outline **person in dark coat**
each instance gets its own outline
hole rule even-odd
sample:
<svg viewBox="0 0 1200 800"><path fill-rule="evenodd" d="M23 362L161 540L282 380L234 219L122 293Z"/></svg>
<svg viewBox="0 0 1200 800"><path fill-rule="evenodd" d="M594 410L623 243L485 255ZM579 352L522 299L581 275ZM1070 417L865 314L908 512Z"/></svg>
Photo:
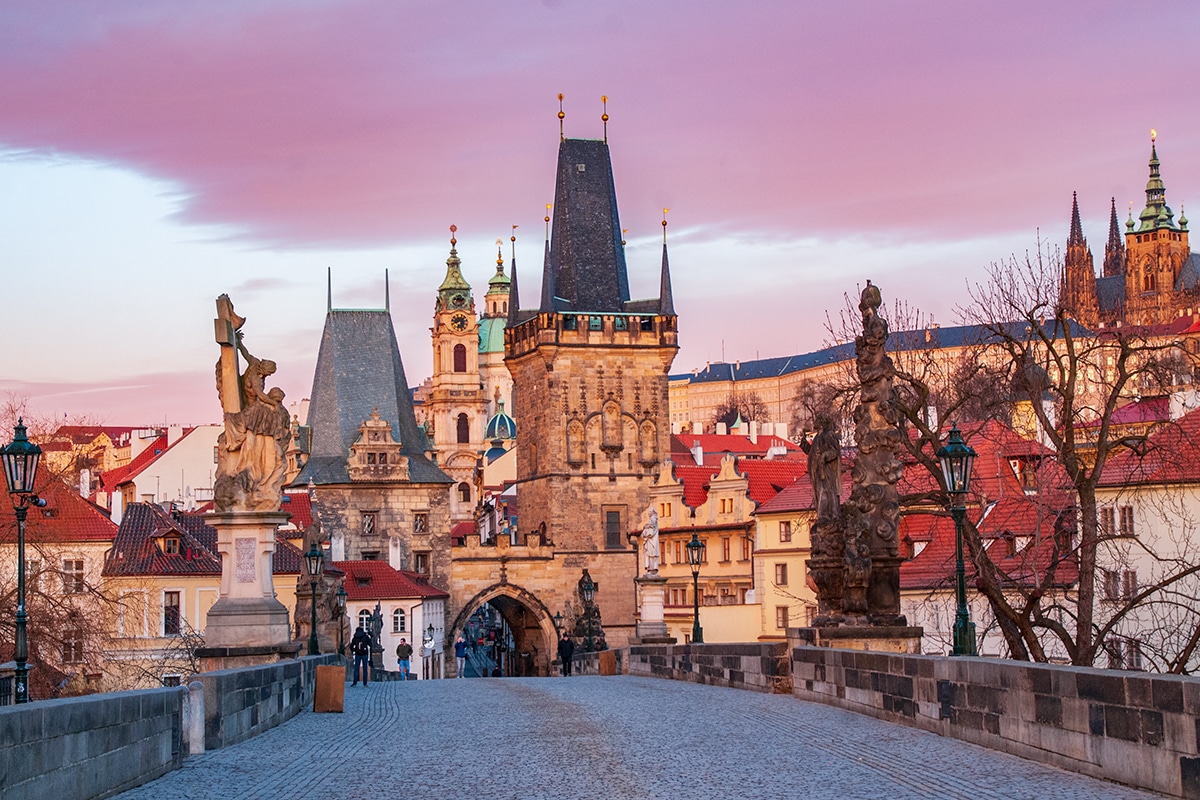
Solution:
<svg viewBox="0 0 1200 800"><path fill-rule="evenodd" d="M369 661L371 650L371 637L360 622L350 644L350 650L354 658L354 662L352 686L357 685L360 675L360 664L361 666L361 678L364 686L368 685L369 669Z"/></svg>
<svg viewBox="0 0 1200 800"><path fill-rule="evenodd" d="M575 647L574 643L567 632L564 632L558 644L558 652L561 664L562 676L570 676L572 673L572 661Z"/></svg>

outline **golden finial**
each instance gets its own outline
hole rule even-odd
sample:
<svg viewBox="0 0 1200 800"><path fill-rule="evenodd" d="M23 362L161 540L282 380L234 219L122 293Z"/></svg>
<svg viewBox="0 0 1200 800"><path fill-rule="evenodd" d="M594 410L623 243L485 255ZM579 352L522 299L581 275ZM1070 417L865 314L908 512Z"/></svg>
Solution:
<svg viewBox="0 0 1200 800"><path fill-rule="evenodd" d="M1157 131L1153 128L1150 129L1151 139L1152 143L1156 141L1157 133Z"/></svg>
<svg viewBox="0 0 1200 800"><path fill-rule="evenodd" d="M550 236L550 211L552 208L552 204L546 204L546 215L544 218L546 229L546 239L549 240Z"/></svg>
<svg viewBox="0 0 1200 800"><path fill-rule="evenodd" d="M603 138L605 143L607 143L607 122L609 118L606 107L607 101L607 96L603 94L601 98L603 106L602 120L603 124Z"/></svg>
<svg viewBox="0 0 1200 800"><path fill-rule="evenodd" d="M562 105L564 97L563 93L559 93L558 96L560 107L558 114L558 118L560 123L560 141L565 140L563 128L563 122L565 115Z"/></svg>
<svg viewBox="0 0 1200 800"><path fill-rule="evenodd" d="M503 262L502 257L502 238L498 237L496 241L497 249L497 263L498 267L502 266Z"/></svg>
<svg viewBox="0 0 1200 800"><path fill-rule="evenodd" d="M670 210L669 208L663 208L663 218L661 223L663 228L663 238L664 246L666 243L667 216Z"/></svg>
<svg viewBox="0 0 1200 800"><path fill-rule="evenodd" d="M455 234L457 230L457 226L453 223L449 228L452 235L450 241L452 248L456 245L456 241Z"/></svg>
<svg viewBox="0 0 1200 800"><path fill-rule="evenodd" d="M512 227L512 232L510 238L511 245L512 251L512 257L515 263L515 243L516 239L515 232L518 227L515 223Z"/></svg>
<svg viewBox="0 0 1200 800"><path fill-rule="evenodd" d="M627 242L625 236L629 230L622 228L622 239L621 243L622 247L626 246Z"/></svg>

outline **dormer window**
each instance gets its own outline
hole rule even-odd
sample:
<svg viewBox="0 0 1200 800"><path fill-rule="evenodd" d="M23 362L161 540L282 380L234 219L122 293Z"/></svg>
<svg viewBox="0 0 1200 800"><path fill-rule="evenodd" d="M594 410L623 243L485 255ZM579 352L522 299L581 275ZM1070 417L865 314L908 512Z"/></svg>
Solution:
<svg viewBox="0 0 1200 800"><path fill-rule="evenodd" d="M178 555L181 551L181 543L179 538L174 536L169 536L164 539L163 546L164 553L168 555Z"/></svg>

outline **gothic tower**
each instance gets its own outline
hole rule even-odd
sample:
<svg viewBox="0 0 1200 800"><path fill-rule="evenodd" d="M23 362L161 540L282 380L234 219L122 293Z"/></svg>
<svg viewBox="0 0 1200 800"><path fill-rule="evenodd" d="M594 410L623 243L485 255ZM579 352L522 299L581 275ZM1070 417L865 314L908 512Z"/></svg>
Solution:
<svg viewBox="0 0 1200 800"><path fill-rule="evenodd" d="M511 282L505 273L498 239L496 273L488 280L488 288L484 300L484 309L478 324L478 351L480 380L483 390L489 419L499 413L501 405L511 409L512 378L504 361L504 331L509 313L509 302ZM515 266L515 234L511 238L514 250L513 261Z"/></svg>
<svg viewBox="0 0 1200 800"><path fill-rule="evenodd" d="M639 566L638 549L628 541L627 532L638 529L649 502L648 490L669 452L667 373L679 348L664 240L659 298L631 301L608 141L561 139L559 150L552 233L547 232L541 299L537 309L520 310L515 262L513 266L504 357L514 380L514 415L517 420L517 478L520 534L538 533L555 547L559 568L553 571L556 586L545 586L551 596L570 597L584 568L599 585L595 595L609 644L620 645L634 634L635 608L633 584Z"/></svg>
<svg viewBox="0 0 1200 800"><path fill-rule="evenodd" d="M1090 327L1096 324L1098 316L1097 291L1093 257L1082 231L1077 196L1073 192L1072 218L1064 262L1062 284L1061 301L1072 317L1082 325Z"/></svg>
<svg viewBox="0 0 1200 800"><path fill-rule="evenodd" d="M1165 188L1160 175L1160 164L1152 134L1152 149L1149 164L1150 173L1146 188L1146 205L1136 222L1131 215L1126 224L1125 245L1125 319L1127 323L1147 325L1169 322L1178 316L1181 299L1177 294L1184 286L1178 285L1181 272L1190 255L1186 217L1181 216L1178 225L1174 220L1174 214L1165 201Z"/></svg>
<svg viewBox="0 0 1200 800"><path fill-rule="evenodd" d="M439 465L456 483L451 495L450 510L452 522L474 518L476 500L473 479L476 463L484 448L483 431L486 420L486 396L481 388L480 371L480 330L471 289L461 273L454 235L457 226L451 226L452 237L445 277L438 289L432 326L433 366L430 391L425 403L426 418L432 425L432 446Z"/></svg>
<svg viewBox="0 0 1200 800"><path fill-rule="evenodd" d="M1107 278L1125 275L1125 247L1115 206L1115 197L1110 198L1111 210L1109 234L1105 249L1105 255L1103 265L1103 276Z"/></svg>

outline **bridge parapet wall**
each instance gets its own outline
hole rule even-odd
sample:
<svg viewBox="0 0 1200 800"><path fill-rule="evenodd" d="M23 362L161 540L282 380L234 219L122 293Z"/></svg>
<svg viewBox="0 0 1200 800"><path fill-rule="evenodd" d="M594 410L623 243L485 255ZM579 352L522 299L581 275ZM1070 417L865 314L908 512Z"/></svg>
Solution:
<svg viewBox="0 0 1200 800"><path fill-rule="evenodd" d="M774 642L738 644L636 645L629 647L625 658L629 674L657 677L751 690L768 693L788 693L792 690L791 671L785 642Z"/></svg>
<svg viewBox="0 0 1200 800"><path fill-rule="evenodd" d="M980 658L957 658L871 652L799 646L791 651L793 695L971 742L1083 774L1184 798L1200 798L1200 681L1194 678Z"/></svg>
<svg viewBox="0 0 1200 800"><path fill-rule="evenodd" d="M0 707L0 794L6 800L80 800L107 797L151 781L182 765L190 752L202 752L197 743L189 742L189 688L175 687L83 696ZM242 741L294 716L312 699L316 665L337 663L337 656L327 655L197 675L196 679L203 687L205 749L214 749Z"/></svg>

